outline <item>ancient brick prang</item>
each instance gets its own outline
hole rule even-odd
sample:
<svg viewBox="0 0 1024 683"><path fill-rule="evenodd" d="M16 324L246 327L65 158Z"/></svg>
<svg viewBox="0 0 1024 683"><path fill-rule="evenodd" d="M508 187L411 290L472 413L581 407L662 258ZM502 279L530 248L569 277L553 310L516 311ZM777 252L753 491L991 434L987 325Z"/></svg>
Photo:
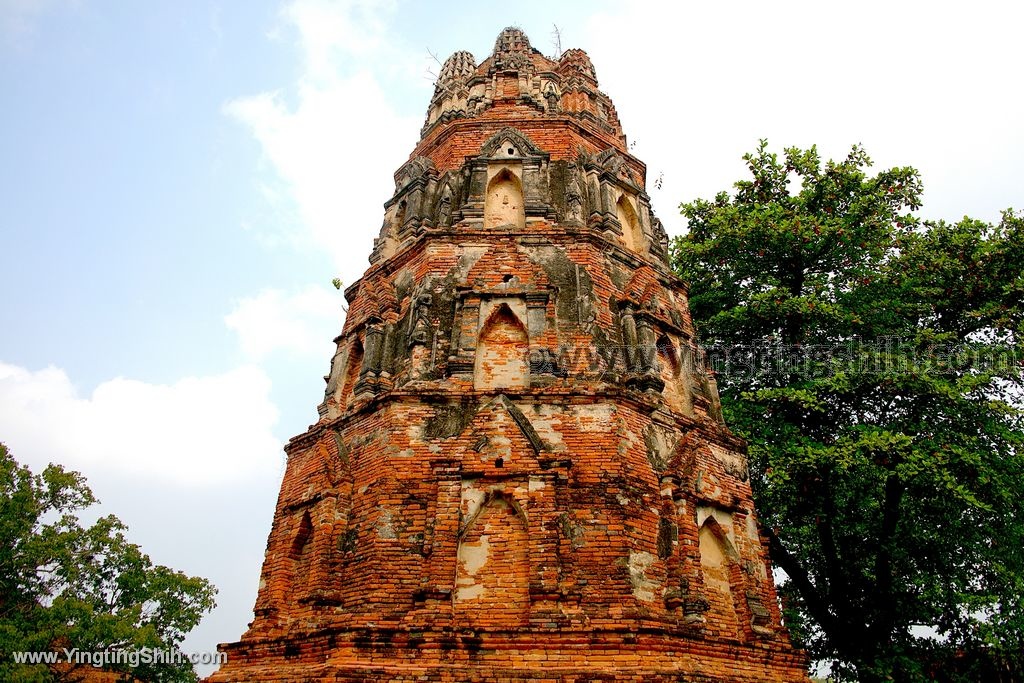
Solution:
<svg viewBox="0 0 1024 683"><path fill-rule="evenodd" d="M806 658L789 644L751 497L744 444L723 425L714 377L707 368L688 312L686 287L667 267L667 239L645 192L645 166L629 154L612 102L598 90L594 68L584 51L568 50L557 62L540 55L518 29L506 29L481 65L467 52L456 52L442 67L421 142L395 175L396 187L364 277L345 291L349 306L316 424L287 444L288 463L267 548L253 623L238 643L223 646L230 662L208 680L215 683L234 681L806 681Z"/></svg>

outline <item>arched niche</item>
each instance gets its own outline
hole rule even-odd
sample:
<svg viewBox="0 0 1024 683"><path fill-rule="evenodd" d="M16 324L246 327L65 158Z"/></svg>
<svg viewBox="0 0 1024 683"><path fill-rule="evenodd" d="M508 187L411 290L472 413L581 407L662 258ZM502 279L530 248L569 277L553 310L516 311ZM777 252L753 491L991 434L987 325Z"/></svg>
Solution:
<svg viewBox="0 0 1024 683"><path fill-rule="evenodd" d="M529 607L529 582L531 569L529 559L529 538L525 516L515 503L507 498L500 491L494 493L469 523L459 540L454 601L458 621L468 624L518 625L524 621Z"/></svg>
<svg viewBox="0 0 1024 683"><path fill-rule="evenodd" d="M477 343L474 372L474 388L479 389L512 388L523 388L528 386L529 376L528 354L529 346L527 329L519 318L511 309L507 303L501 303L493 308L482 327Z"/></svg>
<svg viewBox="0 0 1024 683"><path fill-rule="evenodd" d="M304 510L294 532L289 549L288 556L291 561L290 574L287 584L292 592L303 591L309 586L313 549L312 544L314 530L309 510Z"/></svg>
<svg viewBox="0 0 1024 683"><path fill-rule="evenodd" d="M344 379L340 396L339 404L344 405L354 394L355 386L358 380L363 360L363 346L359 339L355 338L352 342L347 355L346 364L344 372Z"/></svg>
<svg viewBox="0 0 1024 683"><path fill-rule="evenodd" d="M668 335L661 337L657 343L657 354L660 376L664 384L663 395L668 405L687 414L692 414L692 406L683 370L683 361L679 347Z"/></svg>
<svg viewBox="0 0 1024 683"><path fill-rule="evenodd" d="M642 230L639 217L630 197L622 193L616 203L616 215L621 227L623 240L626 247L633 251L641 251L644 243Z"/></svg>
<svg viewBox="0 0 1024 683"><path fill-rule="evenodd" d="M698 535L701 569L703 577L706 598L710 606L706 615L708 628L717 632L722 637L736 640L739 636L739 623L734 594L738 587L733 585L739 557L726 532L713 516L709 516L701 526Z"/></svg>
<svg viewBox="0 0 1024 683"><path fill-rule="evenodd" d="M304 511L293 539L289 554L293 560L302 560L306 554L306 549L309 543L313 533L313 528L311 518L308 510Z"/></svg>
<svg viewBox="0 0 1024 683"><path fill-rule="evenodd" d="M508 165L504 165L495 172L488 182L484 210L484 227L497 227L507 225L520 229L525 228L525 214L524 197L522 183L518 175Z"/></svg>

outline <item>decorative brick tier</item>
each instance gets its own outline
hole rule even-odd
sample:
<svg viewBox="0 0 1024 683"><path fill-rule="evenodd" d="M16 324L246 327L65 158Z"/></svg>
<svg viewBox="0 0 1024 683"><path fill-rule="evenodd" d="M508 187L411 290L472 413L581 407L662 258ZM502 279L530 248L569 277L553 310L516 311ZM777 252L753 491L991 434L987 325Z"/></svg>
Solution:
<svg viewBox="0 0 1024 683"><path fill-rule="evenodd" d="M419 146L400 170L366 274L346 291L349 306L316 424L287 444L288 463L268 544L253 621L239 643L221 646L229 661L209 682L276 681L674 681L806 681L806 657L789 644L752 502L744 445L722 422L715 381L694 336L685 286L667 267L667 238L644 193L645 166L629 154L611 99L598 90L595 72L584 51L570 49L556 62L541 56L518 29L505 29L491 56L478 66L470 54L458 51L443 65Z"/></svg>

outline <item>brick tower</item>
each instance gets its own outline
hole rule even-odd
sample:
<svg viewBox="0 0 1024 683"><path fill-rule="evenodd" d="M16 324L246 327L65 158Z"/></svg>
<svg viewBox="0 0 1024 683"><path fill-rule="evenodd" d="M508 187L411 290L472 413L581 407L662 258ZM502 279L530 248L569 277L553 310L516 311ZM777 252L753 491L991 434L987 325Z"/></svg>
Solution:
<svg viewBox="0 0 1024 683"><path fill-rule="evenodd" d="M614 106L598 88L593 65L584 51L569 49L556 62L541 55L518 28L501 31L491 55L478 65L471 53L455 52L441 68L419 144L395 175L396 186L364 277L345 291L349 306L316 424L287 444L288 462L267 547L254 620L240 642L222 646L229 660L209 681L451 681L645 681L806 681L804 655L792 648L782 625L770 568L754 512L743 445L722 423L716 385L695 342L685 286L667 267L667 238L644 193L645 165L630 154Z"/></svg>

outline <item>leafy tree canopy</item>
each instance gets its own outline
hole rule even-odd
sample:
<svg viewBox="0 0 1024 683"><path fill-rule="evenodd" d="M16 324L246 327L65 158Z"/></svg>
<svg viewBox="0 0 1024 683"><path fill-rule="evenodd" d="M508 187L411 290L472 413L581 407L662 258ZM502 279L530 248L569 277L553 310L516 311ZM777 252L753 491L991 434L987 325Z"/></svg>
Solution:
<svg viewBox="0 0 1024 683"><path fill-rule="evenodd" d="M82 476L51 464L37 475L15 461L4 445L0 443L0 680L28 681L80 680L82 669L70 670L66 665L18 664L13 653L28 651L59 651L70 647L86 653L149 649L176 652L183 638L214 605L215 588L205 579L188 576L164 566L155 566L139 547L125 540L126 526L114 516L104 516L89 526L83 526L78 517L79 512L97 502ZM105 670L126 672L133 681L193 681L197 679L189 662L174 664L109 665Z"/></svg>
<svg viewBox="0 0 1024 683"><path fill-rule="evenodd" d="M914 168L894 168L869 175L869 156L856 145L843 161L823 163L815 149L787 149L780 158L763 143L745 158L751 176L735 184L735 192L682 205L690 233L673 241L673 266L691 285L691 310L715 362L727 423L749 442L753 488L774 563L789 575L781 587L791 630L816 658L833 661L835 675L862 680L928 680L939 669L948 679L979 680L1024 664L1024 456L1020 405L1024 282L1024 216L1006 210L998 226L967 218L955 223L919 221L913 214L921 205L922 182Z"/></svg>

